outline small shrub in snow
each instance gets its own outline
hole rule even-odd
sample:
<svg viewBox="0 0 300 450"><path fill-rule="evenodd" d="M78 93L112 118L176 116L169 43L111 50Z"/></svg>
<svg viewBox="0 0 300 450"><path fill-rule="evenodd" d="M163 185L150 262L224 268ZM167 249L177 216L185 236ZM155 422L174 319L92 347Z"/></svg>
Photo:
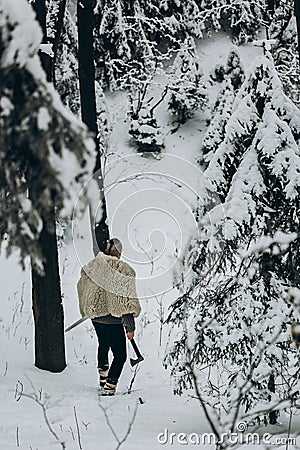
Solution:
<svg viewBox="0 0 300 450"><path fill-rule="evenodd" d="M156 119L151 111L146 107L142 107L138 114L132 116L130 124L129 133L132 138L132 141L137 148L137 152L160 152L164 146L163 137L161 133Z"/></svg>
<svg viewBox="0 0 300 450"><path fill-rule="evenodd" d="M207 91L202 79L203 74L195 54L196 49L194 40L191 38L187 38L174 61L169 78L169 82L168 86L169 92L169 99L168 103L169 109L176 118L177 122L181 124L185 123L190 118L191 118L196 110L203 110L207 103Z"/></svg>

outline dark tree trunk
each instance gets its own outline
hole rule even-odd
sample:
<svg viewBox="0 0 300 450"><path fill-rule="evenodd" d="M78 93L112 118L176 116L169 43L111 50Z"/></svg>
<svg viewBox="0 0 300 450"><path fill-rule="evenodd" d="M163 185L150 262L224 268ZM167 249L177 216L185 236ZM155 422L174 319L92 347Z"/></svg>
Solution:
<svg viewBox="0 0 300 450"><path fill-rule="evenodd" d="M55 86L55 68L56 58L58 50L60 40L64 24L64 20L66 8L66 0L60 0L59 9L56 21L55 28L55 34L53 42L52 40L53 47L52 45L52 50L54 54L52 64L52 79Z"/></svg>
<svg viewBox="0 0 300 450"><path fill-rule="evenodd" d="M66 7L66 0L60 0L58 13L55 25L55 33L54 38L50 39L47 37L46 14L46 5L45 0L36 0L32 5L36 13L37 19L42 29L43 33L43 39L42 43L44 44L48 43L52 44L52 49L54 56L51 56L41 51L40 52L40 58L42 62L43 67L46 73L47 81L51 82L55 82L55 78L54 67L59 43L63 26Z"/></svg>
<svg viewBox="0 0 300 450"><path fill-rule="evenodd" d="M96 101L95 94L95 74L93 50L93 43L94 15L93 11L95 6L95 0L78 0L77 10L78 18L79 61L79 73L81 102L81 112L83 121L96 136L97 133Z"/></svg>
<svg viewBox="0 0 300 450"><path fill-rule="evenodd" d="M295 0L294 3L294 13L296 17L297 28L298 40L298 46L299 62L300 65L300 0Z"/></svg>
<svg viewBox="0 0 300 450"><path fill-rule="evenodd" d="M277 424L277 421L278 413L276 410L269 412L269 421L271 425L273 425ZM275 393L275 378L273 374L271 374L269 378L268 384L268 388L270 392Z"/></svg>
<svg viewBox="0 0 300 450"><path fill-rule="evenodd" d="M46 19L46 5L45 0L34 0L34 2L32 4L33 9L35 10L36 14L37 21L38 21L43 33L44 38L45 40L47 36Z"/></svg>
<svg viewBox="0 0 300 450"><path fill-rule="evenodd" d="M33 312L35 324L35 363L36 367L53 372L62 372L66 366L65 354L64 331L64 317L62 303L58 260L57 241L55 227L55 216L54 205L50 213L51 219L47 214L47 228L44 226L39 239L39 243L42 254L46 259L44 266L44 276L40 275L38 271L33 267L32 270L32 282ZM48 231L50 225L53 232ZM49 223L49 218L52 223Z"/></svg>
<svg viewBox="0 0 300 450"><path fill-rule="evenodd" d="M269 13L270 11L272 15L273 14L275 9L275 1L277 0L267 0L267 6Z"/></svg>
<svg viewBox="0 0 300 450"><path fill-rule="evenodd" d="M43 33L43 38L42 43L47 45L48 41L47 37L46 14L46 5L45 0L35 0L32 4L33 7L36 13L37 19L39 23ZM51 82L52 78L52 66L51 57L47 54L41 51L39 53L42 64L44 69L46 73L47 81Z"/></svg>
<svg viewBox="0 0 300 450"><path fill-rule="evenodd" d="M101 164L100 146L99 145L96 107L95 86L94 46L93 44L94 14L95 0L78 0L77 4L78 26L79 54L79 73L82 120L94 134L95 138L97 152L94 172L99 189L99 197L101 204L102 216L100 220L94 220L93 213L90 209L94 255L105 249L106 242L109 237L108 227L106 223L107 216L105 199L103 185L103 178Z"/></svg>
<svg viewBox="0 0 300 450"><path fill-rule="evenodd" d="M55 213L55 206L53 202L47 217L42 217L43 221L43 228L39 240L39 244L41 251L41 255L44 260L44 273L42 276L32 263L32 290L33 312L35 327L35 363L36 367L53 372L61 372L66 367L64 333L64 317L62 304L56 232ZM47 42L46 29L46 13L45 0L36 0L33 5L44 34L43 42ZM51 81L53 70L53 66L51 58L42 53L40 55L42 64L47 74L48 81ZM38 194L39 187L33 179L29 191L29 196L33 201Z"/></svg>

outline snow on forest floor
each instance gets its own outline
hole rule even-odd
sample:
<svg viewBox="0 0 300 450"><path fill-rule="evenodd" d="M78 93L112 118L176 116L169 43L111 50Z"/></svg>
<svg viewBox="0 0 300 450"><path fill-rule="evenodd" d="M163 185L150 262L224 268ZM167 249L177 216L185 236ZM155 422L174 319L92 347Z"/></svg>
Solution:
<svg viewBox="0 0 300 450"><path fill-rule="evenodd" d="M30 304L30 283L29 270L22 274L18 268L16 257L12 256L4 265L2 260L1 282L3 298L5 302L1 314L1 362L0 371L1 381L0 388L2 403L0 418L0 448L9 449L14 448L48 450L62 447L46 426L41 406L32 399L22 396L22 392L29 395L36 394L38 399L45 405L47 417L58 438L65 443L67 449L80 449L75 414L77 416L81 447L86 450L113 450L118 446L105 417L105 413L120 441L126 433L137 406L136 416L129 435L122 448L130 450L143 448L156 449L163 447L178 449L184 445L177 442L179 433L190 435L194 433L200 434L211 432L197 401L192 398L192 391L180 397L173 396L169 375L161 366L164 346L159 347L159 326L154 316L156 308L151 309L149 300L147 307L149 324L142 329L139 325L137 340L145 357L145 361L141 363L131 393L125 394L134 373L127 362L118 389L118 395L112 398L100 398L97 393L97 375L95 364L97 346L91 323L84 323L66 335L67 360L69 364L62 374L53 374L39 370L33 366L33 355L32 320ZM67 325L78 315L75 293L75 285L78 278L79 265L70 246L60 251L65 260L63 280L64 300ZM262 426L261 433L283 431L278 427L269 429ZM166 430L168 430L168 441L165 445L158 443L158 435L162 432L161 443L165 442ZM214 447L206 444L197 446L202 449ZM262 447L253 445L243 447L254 449ZM129 356L133 356L132 352L128 343ZM192 443L184 447L196 448ZM171 433L177 433L172 442ZM297 430L297 420L293 428ZM166 334L165 330L163 335L165 343Z"/></svg>
<svg viewBox="0 0 300 450"><path fill-rule="evenodd" d="M191 430L192 422L187 429L185 404L195 419L194 424L198 423L199 409L197 403L187 398L181 399L173 397L168 374L161 366L162 348L159 348L156 326L148 325L144 331L145 335L138 337L145 359L139 370L130 395L126 394L133 372L128 363L125 368L119 385L119 394L113 398L98 398L97 389L96 354L97 345L95 337L90 323L82 325L67 335L66 340L68 366L62 374L53 374L39 370L33 366L32 335L32 320L30 306L30 285L29 272L21 273L16 268L16 258L12 256L6 264L6 275L2 270L1 277L2 291L6 302L1 314L1 396L2 400L1 419L0 449L17 448L17 441L22 449L43 449L60 448L46 426L41 408L34 400L21 396L22 392L31 395L34 391L46 406L46 411L55 432L66 445L68 449L78 448L78 442L74 411L75 406L79 425L83 449L116 449L116 442L106 422L104 413L100 405L104 407L120 440L124 434L138 404L137 415L127 442L123 448L140 448L144 444L154 449L157 444L157 434L167 428L173 431L178 426L184 430ZM74 257L65 270L64 281L66 320L78 313L74 287L78 277L79 265ZM72 249L68 247L68 257L72 253ZM145 403L140 404L139 397ZM129 355L133 356L130 348Z"/></svg>
<svg viewBox="0 0 300 450"><path fill-rule="evenodd" d="M134 373L127 362L118 387L118 395L112 398L100 398L97 393L96 351L98 345L90 322L85 323L66 334L67 367L62 374L53 374L34 368L30 271L21 272L15 253L7 260L1 255L2 310L0 316L1 362L0 367L2 407L0 411L0 449L17 448L39 450L62 448L60 441L65 442L67 449L112 450L117 448L116 434L120 442L126 434L129 422L133 420L131 430L121 449L154 449L165 448L180 449L185 445L178 442L178 433L210 433L209 426L199 405L192 392L187 392L181 397L173 396L169 372L162 365L168 331L165 327L160 337L160 317L166 318L168 305L176 298L177 292L171 287L179 256L187 244L189 235L198 231L192 212L202 188L200 170L196 165L207 116L196 116L174 134L170 133L172 126L170 116L164 115L162 106L159 112L161 121L166 131L165 150L160 158L146 158L134 153L128 142L126 117L126 96L119 93L108 95L108 104L115 124L111 147L112 156L107 158L106 171L107 201L111 235L119 237L124 242L124 259L135 267L138 278L138 292L141 298L143 312L137 323L136 339L146 359L141 363L130 394L125 394ZM70 228L65 232L66 238L60 249L61 270L66 326L79 317L76 288L81 266L92 257L88 223L85 216L81 221L73 223L73 236ZM198 45L199 55L208 74L214 65L225 61L232 45L228 38L220 34ZM261 50L248 45L238 49L245 67ZM281 418L283 426L261 428L259 432L286 435L287 419ZM158 79L153 91L157 96L164 85L164 80ZM215 448L207 444L200 445L189 443L185 448ZM56 436L50 433L43 415L43 409ZM292 430L298 430L300 421L296 416ZM35 394L40 403L21 394L30 395ZM248 449L262 448L263 445L242 446ZM169 434L168 442L163 445L166 428ZM161 444L156 437L162 432ZM128 353L132 356L132 351L128 342ZM177 433L172 442L171 432Z"/></svg>

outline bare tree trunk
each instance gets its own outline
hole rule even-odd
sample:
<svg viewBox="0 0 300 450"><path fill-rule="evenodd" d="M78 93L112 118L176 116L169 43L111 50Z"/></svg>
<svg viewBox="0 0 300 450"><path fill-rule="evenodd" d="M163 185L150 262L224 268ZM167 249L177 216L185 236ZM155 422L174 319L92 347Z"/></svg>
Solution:
<svg viewBox="0 0 300 450"><path fill-rule="evenodd" d="M269 412L269 421L271 425L275 425L277 422L278 413L276 410ZM269 378L268 384L268 388L270 392L275 393L275 378L273 374L271 374Z"/></svg>
<svg viewBox="0 0 300 450"><path fill-rule="evenodd" d="M267 0L267 7L268 11L272 14L274 14L275 8L275 6L276 0Z"/></svg>
<svg viewBox="0 0 300 450"><path fill-rule="evenodd" d="M297 28L298 40L298 46L299 62L300 65L300 0L295 0L294 3L294 13L296 17Z"/></svg>
<svg viewBox="0 0 300 450"><path fill-rule="evenodd" d="M32 269L32 285L33 311L35 326L35 363L36 367L53 372L60 372L64 370L66 366L65 353L64 330L64 316L62 303L58 260L57 241L55 227L54 205L50 213L52 218L47 217L47 228L44 226L39 239L39 244L43 255L46 259L44 266L45 276L40 275L34 267ZM53 228L54 232L48 231L49 224ZM49 223L49 218L52 223Z"/></svg>
<svg viewBox="0 0 300 450"><path fill-rule="evenodd" d="M55 76L54 67L59 43L63 27L66 8L66 0L60 0L59 6L58 13L55 25L55 31L54 38L51 39L47 37L46 16L46 5L45 0L36 0L32 5L36 13L37 19L42 29L43 33L43 39L42 43L46 44L48 43L52 44L52 49L54 56L51 56L43 52L40 52L40 58L42 62L43 67L46 73L47 81L55 83Z"/></svg>
<svg viewBox="0 0 300 450"><path fill-rule="evenodd" d="M90 209L93 243L93 250L95 254L105 249L107 239L109 238L109 231L106 222L107 218L106 203L104 193L103 179L99 141L98 136L98 132L96 108L95 85L95 76L93 35L94 23L94 14L95 0L78 0L77 4L78 24L79 56L79 73L82 120L95 135L96 148L97 152L95 165L93 173L95 174L99 189L99 198L101 203L102 217L94 223L93 213Z"/></svg>
<svg viewBox="0 0 300 450"><path fill-rule="evenodd" d="M54 54L52 62L52 77L53 83L55 86L55 66L58 49L61 36L64 24L64 20L66 8L66 0L60 0L59 8L55 26L55 34L54 38L52 42L52 50Z"/></svg>
<svg viewBox="0 0 300 450"><path fill-rule="evenodd" d="M32 4L34 10L35 10L37 18L43 33L43 38L42 43L47 45L48 41L47 37L46 14L46 0L35 0ZM47 81L51 82L52 76L52 68L51 59L49 55L41 51L40 52L40 58L44 69L46 73Z"/></svg>
<svg viewBox="0 0 300 450"><path fill-rule="evenodd" d="M43 228L39 240L41 255L44 260L44 275L41 275L32 264L32 290L33 312L35 327L35 363L36 367L53 372L62 372L66 366L64 334L64 317L62 304L56 231L55 214L55 206L53 202L48 217L42 217L43 223ZM44 34L43 42L47 43L46 28L46 11L45 0L36 0L33 6L37 14L38 19ZM53 70L53 66L51 58L47 55L40 53L41 61L47 75L48 81L51 81ZM38 196L39 186L33 181L29 191L29 196L33 201Z"/></svg>

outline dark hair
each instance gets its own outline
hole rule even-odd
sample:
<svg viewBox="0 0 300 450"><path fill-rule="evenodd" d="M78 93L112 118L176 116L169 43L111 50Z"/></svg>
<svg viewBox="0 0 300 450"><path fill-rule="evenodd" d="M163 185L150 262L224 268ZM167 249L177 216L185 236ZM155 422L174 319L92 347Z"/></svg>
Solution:
<svg viewBox="0 0 300 450"><path fill-rule="evenodd" d="M121 241L117 238L113 238L107 241L107 246L104 251L105 254L107 255L111 255L111 251L114 246L120 254L122 250L122 245Z"/></svg>

